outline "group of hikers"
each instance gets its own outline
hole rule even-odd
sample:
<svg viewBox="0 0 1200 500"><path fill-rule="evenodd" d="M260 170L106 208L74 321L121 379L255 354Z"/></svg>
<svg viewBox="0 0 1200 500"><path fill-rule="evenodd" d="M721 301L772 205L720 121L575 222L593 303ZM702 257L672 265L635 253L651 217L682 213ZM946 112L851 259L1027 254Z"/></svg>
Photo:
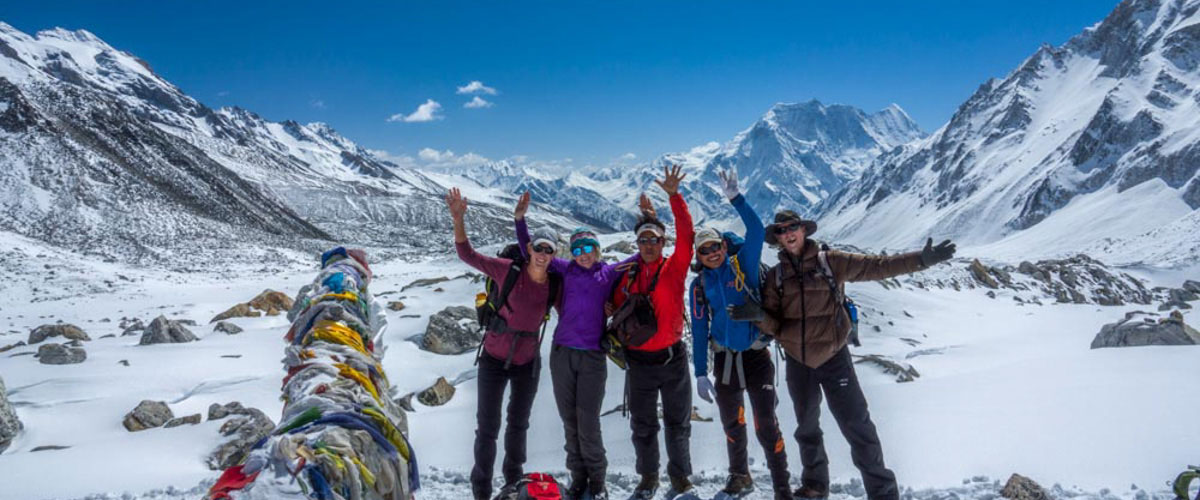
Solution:
<svg viewBox="0 0 1200 500"><path fill-rule="evenodd" d="M561 240L552 230L539 229L530 236L525 216L531 198L527 192L519 198L514 214L518 245L502 257L483 256L470 246L463 221L469 203L456 188L445 197L453 220L457 255L497 284L494 297L476 305L492 312L480 317L486 332L479 356L477 426L470 484L475 500L489 500L505 387L509 392L504 440L502 499L522 481L530 414L539 381L541 331L553 307L558 314L549 360L553 391L565 433L566 466L571 474L565 497L607 500L607 464L600 419L610 357L626 368L626 398L639 481L632 498L652 499L660 487L659 400L664 431L670 492L680 494L694 491L689 443L693 401L684 330L689 318L696 395L717 405L727 442L729 478L722 492L737 499L755 489L748 465L745 398L749 400L757 439L764 450L775 500L826 498L829 490L828 461L818 420L823 397L847 442L870 499L898 499L899 492L894 473L885 466L880 442L848 350L852 321L844 293L844 282L878 280L919 271L951 258L956 246L947 240L936 246L929 239L922 251L886 256L864 255L831 250L811 238L818 225L790 210L779 211L766 227L739 191L737 171L720 172L721 188L747 228L743 238L711 228L696 230L679 187L685 175L678 166L665 167L657 184L667 194L675 226L675 251L665 257L666 230L647 195L641 195L635 230L637 253L618 263L604 262L597 234L584 228L574 230L568 240L571 259L556 258ZM795 411L802 469L799 488L792 491L783 437L776 414L775 364L767 346L773 341L783 348L787 385ZM760 264L764 242L778 248L779 263L769 269ZM709 345L713 353L713 378L709 376ZM687 284L690 269L697 275Z"/></svg>

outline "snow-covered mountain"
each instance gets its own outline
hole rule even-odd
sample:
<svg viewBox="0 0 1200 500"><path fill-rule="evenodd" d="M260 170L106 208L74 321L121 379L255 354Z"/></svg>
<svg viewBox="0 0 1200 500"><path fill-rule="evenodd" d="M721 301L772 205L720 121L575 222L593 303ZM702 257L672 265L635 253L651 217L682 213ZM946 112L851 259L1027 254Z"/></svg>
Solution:
<svg viewBox="0 0 1200 500"><path fill-rule="evenodd" d="M514 191L530 190L537 199L565 210L580 219L602 228L625 229L633 226L637 195L645 191L665 205L665 200L653 181L660 174L663 165L680 164L689 175L684 187L694 218L699 221L727 221L737 218L719 190L718 170L737 168L748 200L760 214L770 214L780 208L790 208L805 212L858 177L869 162L885 151L924 136L917 125L896 104L871 115L848 105L827 105L813 100L802 103L782 103L774 106L752 125L725 144L707 143L686 152L665 154L650 162L627 167L609 167L586 174L575 172L559 177L553 177L506 162L497 162L473 168L469 176L486 186L495 186Z"/></svg>
<svg viewBox="0 0 1200 500"><path fill-rule="evenodd" d="M1194 214L1200 203L1200 0L1125 0L1103 21L1058 47L1043 46L1004 79L985 82L932 136L881 155L860 178L820 207L823 229L841 242L878 248L912 246L929 235L954 237L985 252L1007 257L1027 252L1049 254L1093 250L1115 262L1173 262L1200 246L1200 227ZM1154 231L1154 251L1146 252L1146 233Z"/></svg>
<svg viewBox="0 0 1200 500"><path fill-rule="evenodd" d="M461 177L424 172L392 164L319 123L271 122L240 108L210 109L153 72L146 62L114 48L87 31L47 30L32 37L0 22L0 215L0 228L69 248L119 259L168 261L184 256L202 256L217 251L279 246L312 249L329 245L323 239L378 246L445 248L449 230L441 198L448 185L471 185ZM492 238L509 235L511 195L476 187L466 193L479 207L468 214L473 233ZM562 227L577 222L550 213L539 220Z"/></svg>

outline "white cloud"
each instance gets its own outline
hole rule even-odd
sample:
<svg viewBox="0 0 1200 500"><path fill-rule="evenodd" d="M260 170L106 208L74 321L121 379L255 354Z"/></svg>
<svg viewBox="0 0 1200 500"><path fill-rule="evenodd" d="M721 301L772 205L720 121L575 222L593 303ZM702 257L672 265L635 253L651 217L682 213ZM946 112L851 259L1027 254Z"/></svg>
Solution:
<svg viewBox="0 0 1200 500"><path fill-rule="evenodd" d="M495 95L498 93L496 89L485 85L481 81L475 80L464 86L457 87L457 94L473 94L480 93L490 95Z"/></svg>
<svg viewBox="0 0 1200 500"><path fill-rule="evenodd" d="M230 95L230 92L226 90L222 90L224 91L219 91L217 94L218 97L226 97Z"/></svg>
<svg viewBox="0 0 1200 500"><path fill-rule="evenodd" d="M495 105L493 103L488 101L478 96L474 96L472 100L466 103L462 106L469 109L482 108L489 108Z"/></svg>
<svg viewBox="0 0 1200 500"><path fill-rule="evenodd" d="M425 166L434 168L467 167L486 163L492 160L481 155L470 152L461 155L455 153L451 150L440 151L432 148L423 148L418 153L418 158Z"/></svg>
<svg viewBox="0 0 1200 500"><path fill-rule="evenodd" d="M409 123L418 122L428 122L441 119L444 117L438 114L441 109L441 105L438 102L428 98L427 101L419 106L413 113L406 115L402 113L395 114L388 118L387 122L393 122L400 121Z"/></svg>
<svg viewBox="0 0 1200 500"><path fill-rule="evenodd" d="M637 159L637 155L631 152L627 152L619 157L618 159L622 161L632 161Z"/></svg>
<svg viewBox="0 0 1200 500"><path fill-rule="evenodd" d="M310 106L315 109L325 109L326 105L324 101L320 99L315 99L310 102Z"/></svg>

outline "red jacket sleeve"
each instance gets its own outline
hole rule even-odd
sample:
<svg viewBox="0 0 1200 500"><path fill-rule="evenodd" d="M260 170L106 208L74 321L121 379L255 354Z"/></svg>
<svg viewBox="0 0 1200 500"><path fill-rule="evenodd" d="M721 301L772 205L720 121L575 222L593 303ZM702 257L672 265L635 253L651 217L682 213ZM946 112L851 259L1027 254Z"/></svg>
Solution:
<svg viewBox="0 0 1200 500"><path fill-rule="evenodd" d="M693 222L686 203L681 195L677 192L669 198L670 205L675 222L676 242L674 252L667 260L661 279L666 278L672 283L677 282L682 283L686 277L693 257L694 245L694 231Z"/></svg>

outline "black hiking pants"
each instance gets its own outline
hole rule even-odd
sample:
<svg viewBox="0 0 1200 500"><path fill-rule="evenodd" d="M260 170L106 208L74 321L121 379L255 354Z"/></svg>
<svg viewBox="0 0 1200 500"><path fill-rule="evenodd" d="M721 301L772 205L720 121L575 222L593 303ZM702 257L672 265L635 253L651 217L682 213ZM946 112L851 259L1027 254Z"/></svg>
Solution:
<svg viewBox="0 0 1200 500"><path fill-rule="evenodd" d="M658 474L660 469L658 400L661 394L666 446L668 460L667 473L673 477L686 477L692 473L689 444L692 407L692 382L687 360L687 351L681 341L666 350L651 352L627 350L627 362L628 407L632 431L632 440L636 457L636 471L640 474Z"/></svg>
<svg viewBox="0 0 1200 500"><path fill-rule="evenodd" d="M607 374L607 359L604 352L574 349L554 344L550 357L550 369L557 408L563 423L565 437L566 465L574 481L585 479L590 482L592 491L597 491L605 485L607 464L605 448L602 440L600 416L605 390Z"/></svg>
<svg viewBox="0 0 1200 500"><path fill-rule="evenodd" d="M860 472L869 499L899 499L898 488L894 473L885 466L879 437L869 415L868 406L858 381L848 348L844 347L834 357L816 369L810 368L788 356L787 361L787 383L793 402L798 423L795 437L800 447L803 470L801 477L803 485L826 491L829 485L828 459L823 443L823 436L819 424L822 390L828 401L829 409L851 449L852 461Z"/></svg>
<svg viewBox="0 0 1200 500"><path fill-rule="evenodd" d="M722 351L715 354L714 363L716 401L726 436L730 474L748 474L746 414L744 396L748 396L752 408L756 437L764 452L774 489L787 488L790 483L784 441L776 414L778 400L774 384L775 370L769 349L742 351L742 371L745 377L744 390L736 368L730 370L732 375L726 384L723 378L727 364L733 363L737 354L731 351Z"/></svg>
<svg viewBox="0 0 1200 500"><path fill-rule="evenodd" d="M471 487L476 498L490 498L492 490L492 476L501 421L501 414L506 385L510 387L504 441L504 456L502 471L506 484L520 479L526 459L526 439L531 409L537 390L540 364L536 359L522 365L512 365L506 370L504 360L498 360L484 351L479 358L477 384L477 427L474 448L474 466L471 473Z"/></svg>

